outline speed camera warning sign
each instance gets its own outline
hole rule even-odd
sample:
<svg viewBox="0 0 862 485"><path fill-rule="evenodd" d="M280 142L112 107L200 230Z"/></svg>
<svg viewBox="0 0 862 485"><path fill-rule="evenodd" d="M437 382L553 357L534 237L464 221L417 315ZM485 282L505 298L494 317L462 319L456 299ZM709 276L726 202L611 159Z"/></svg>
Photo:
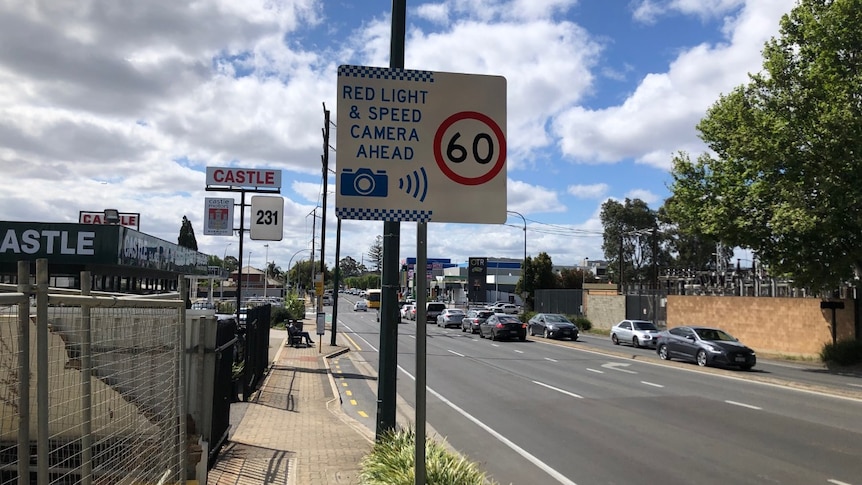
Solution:
<svg viewBox="0 0 862 485"><path fill-rule="evenodd" d="M504 223L506 215L506 79L499 76L478 75L357 66L339 66L338 80L336 212L341 219L439 222Z"/></svg>

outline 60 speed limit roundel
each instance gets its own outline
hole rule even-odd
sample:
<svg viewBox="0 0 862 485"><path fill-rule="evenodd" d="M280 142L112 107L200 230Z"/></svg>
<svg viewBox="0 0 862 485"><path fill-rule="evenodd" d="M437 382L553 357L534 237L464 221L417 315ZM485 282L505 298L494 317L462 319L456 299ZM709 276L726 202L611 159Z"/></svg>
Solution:
<svg viewBox="0 0 862 485"><path fill-rule="evenodd" d="M450 179L459 184L472 186L481 185L495 178L505 165L506 155L506 142L504 133L494 120L485 114L473 111L462 111L452 115L442 122L435 134L433 145L435 161L443 173Z"/></svg>

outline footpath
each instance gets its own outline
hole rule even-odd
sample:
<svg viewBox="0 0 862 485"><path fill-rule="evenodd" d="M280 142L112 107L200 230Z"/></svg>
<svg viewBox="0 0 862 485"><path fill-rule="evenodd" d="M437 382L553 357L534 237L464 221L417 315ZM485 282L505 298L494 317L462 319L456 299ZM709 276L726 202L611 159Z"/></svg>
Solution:
<svg viewBox="0 0 862 485"><path fill-rule="evenodd" d="M329 359L349 351L339 332L335 346L330 345L331 335L328 327L324 335L312 335L315 343L308 348L287 346L284 341L280 344L270 370L258 391L246 402L231 404L231 429L227 443L220 452L213 468L209 473L207 483L223 485L238 484L323 485L359 484L360 461L372 450L374 433L343 413L338 390L329 365Z"/></svg>

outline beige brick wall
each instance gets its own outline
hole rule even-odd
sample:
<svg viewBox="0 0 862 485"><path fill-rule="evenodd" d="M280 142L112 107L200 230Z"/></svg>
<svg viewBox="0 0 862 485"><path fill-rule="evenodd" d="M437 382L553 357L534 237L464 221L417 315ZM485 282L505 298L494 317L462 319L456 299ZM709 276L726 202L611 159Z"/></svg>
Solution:
<svg viewBox="0 0 862 485"><path fill-rule="evenodd" d="M755 350L766 353L818 357L824 344L831 342L831 310L820 310L820 300L811 298L772 298L688 296L668 295L667 314L667 328L685 325L701 325L718 327L727 331ZM853 337L853 300L844 300L845 310L836 310L837 334L838 340Z"/></svg>
<svg viewBox="0 0 862 485"><path fill-rule="evenodd" d="M625 318L625 297L620 295L593 294L591 291L586 298L586 315L592 324L594 328L608 330L612 326Z"/></svg>

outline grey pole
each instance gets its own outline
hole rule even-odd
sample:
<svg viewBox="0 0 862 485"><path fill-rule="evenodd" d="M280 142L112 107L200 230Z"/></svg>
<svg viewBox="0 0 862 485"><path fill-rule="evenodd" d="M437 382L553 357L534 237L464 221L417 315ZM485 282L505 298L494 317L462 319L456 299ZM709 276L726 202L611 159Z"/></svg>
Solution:
<svg viewBox="0 0 862 485"><path fill-rule="evenodd" d="M427 223L420 221L417 225L417 245L416 266L414 270L414 276L417 288L416 300L417 304L416 333L416 380L415 399L416 405L415 428L416 441L415 448L415 485L424 485L426 481L425 453L426 415L426 338L427 330L426 315L427 255ZM416 272L421 270L422 274L416 278Z"/></svg>

